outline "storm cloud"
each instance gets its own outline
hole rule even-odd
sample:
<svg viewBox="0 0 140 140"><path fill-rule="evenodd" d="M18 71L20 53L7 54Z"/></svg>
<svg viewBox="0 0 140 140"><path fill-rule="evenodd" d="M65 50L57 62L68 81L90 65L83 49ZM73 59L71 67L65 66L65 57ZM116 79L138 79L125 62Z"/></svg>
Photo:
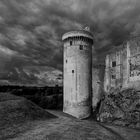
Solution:
<svg viewBox="0 0 140 140"><path fill-rule="evenodd" d="M21 73L26 68L30 67L35 68L39 71L39 67L51 67L59 71L62 71L63 64L62 63L62 53L63 53L61 40L62 34L68 31L78 29L85 26L89 26L94 35L94 46L97 51L101 53L106 50L109 50L112 46L116 46L120 44L130 36L133 35L139 35L140 31L140 0L74 0L0 0L0 65L1 79L4 78L8 80L8 76L10 73L17 74L17 68ZM22 80L17 78L16 80Z"/></svg>

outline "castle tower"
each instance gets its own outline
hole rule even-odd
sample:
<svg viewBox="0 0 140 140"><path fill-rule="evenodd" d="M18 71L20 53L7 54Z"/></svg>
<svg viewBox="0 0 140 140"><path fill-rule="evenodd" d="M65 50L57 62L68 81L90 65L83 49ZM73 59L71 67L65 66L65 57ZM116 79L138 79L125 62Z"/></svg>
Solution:
<svg viewBox="0 0 140 140"><path fill-rule="evenodd" d="M63 110L64 112L81 119L89 117L91 112L91 103L92 97L91 99L92 85L92 51L93 39L93 35L87 30L79 30L77 31L72 31L67 33L63 35L62 39L64 43L64 50L63 63L64 67L63 72L64 79L63 83L64 89L63 87L64 93L64 101Z"/></svg>

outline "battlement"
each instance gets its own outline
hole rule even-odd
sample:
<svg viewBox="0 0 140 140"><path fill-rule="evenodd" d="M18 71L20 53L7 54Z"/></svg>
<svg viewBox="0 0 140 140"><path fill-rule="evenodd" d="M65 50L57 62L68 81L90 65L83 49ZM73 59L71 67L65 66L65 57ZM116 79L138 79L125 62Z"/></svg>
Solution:
<svg viewBox="0 0 140 140"><path fill-rule="evenodd" d="M64 41L73 40L79 40L84 41L91 42L92 45L93 43L93 37L92 33L88 32L90 31L82 30L79 30L75 31L71 31L67 33L66 33L62 36L62 40Z"/></svg>

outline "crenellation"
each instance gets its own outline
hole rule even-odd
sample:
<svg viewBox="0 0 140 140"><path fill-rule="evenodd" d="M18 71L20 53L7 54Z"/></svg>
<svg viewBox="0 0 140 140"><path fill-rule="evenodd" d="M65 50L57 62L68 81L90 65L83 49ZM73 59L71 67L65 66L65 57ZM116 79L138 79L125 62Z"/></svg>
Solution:
<svg viewBox="0 0 140 140"><path fill-rule="evenodd" d="M66 38L64 41L64 45L68 46L66 45L70 46L75 45L80 45L81 44L87 46L93 43L90 41L91 40L86 37L78 36L79 37L75 37L71 38L73 37L69 38ZM71 42L73 43L70 43Z"/></svg>

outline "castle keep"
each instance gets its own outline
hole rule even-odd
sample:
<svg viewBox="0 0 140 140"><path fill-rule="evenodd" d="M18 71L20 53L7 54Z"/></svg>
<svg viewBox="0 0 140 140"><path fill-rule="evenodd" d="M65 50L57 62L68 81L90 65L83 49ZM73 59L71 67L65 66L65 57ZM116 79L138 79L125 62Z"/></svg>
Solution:
<svg viewBox="0 0 140 140"><path fill-rule="evenodd" d="M78 118L85 118L89 116L90 116L91 110L91 102L92 82L92 52L93 38L92 34L89 31L85 30L80 30L76 31L72 31L67 33L63 35L62 39L64 43L64 56L63 60L64 70L63 69L64 77L63 85L64 87L64 104L63 111L74 116Z"/></svg>

